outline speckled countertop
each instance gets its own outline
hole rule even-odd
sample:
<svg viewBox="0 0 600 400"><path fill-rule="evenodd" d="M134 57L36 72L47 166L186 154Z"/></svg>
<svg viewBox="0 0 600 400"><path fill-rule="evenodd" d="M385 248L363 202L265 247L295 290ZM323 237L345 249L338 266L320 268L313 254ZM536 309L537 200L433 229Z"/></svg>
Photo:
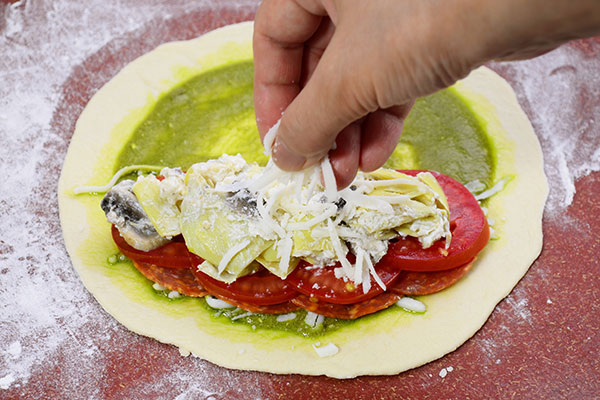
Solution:
<svg viewBox="0 0 600 400"><path fill-rule="evenodd" d="M26 0L15 2L0 0L0 163L4 176L0 185L0 381L0 399L53 398L267 399L410 398L420 399L543 398L589 399L600 396L600 237L600 38L573 43L532 61L490 65L512 84L542 143L551 190L544 217L545 244L540 257L510 295L500 303L481 330L456 351L436 361L396 376L364 377L350 380L232 371L195 358L181 357L175 348L129 332L106 314L85 289L72 269L62 241L57 209L56 184L76 119L91 96L128 62L164 42L191 38L225 24L252 19L257 1L110 1Z"/></svg>

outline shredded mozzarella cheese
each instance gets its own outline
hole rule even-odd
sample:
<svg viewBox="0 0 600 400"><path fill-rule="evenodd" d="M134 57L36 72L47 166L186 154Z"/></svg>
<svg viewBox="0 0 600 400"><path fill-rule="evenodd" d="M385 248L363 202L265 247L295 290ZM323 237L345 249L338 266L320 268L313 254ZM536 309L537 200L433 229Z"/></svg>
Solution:
<svg viewBox="0 0 600 400"><path fill-rule="evenodd" d="M286 273L288 271L293 245L293 241L290 235L288 235L278 242L277 255L280 259L279 268L282 273Z"/></svg>
<svg viewBox="0 0 600 400"><path fill-rule="evenodd" d="M283 322L290 321L296 319L296 313L289 313L287 314L281 314L276 317L276 321L279 322Z"/></svg>
<svg viewBox="0 0 600 400"><path fill-rule="evenodd" d="M276 136L278 130L281 122L280 118L269 130L263 139L263 145L265 149L264 151L265 155L270 156L272 153L272 149Z"/></svg>
<svg viewBox="0 0 600 400"><path fill-rule="evenodd" d="M323 358L324 357L329 357L334 355L338 353L339 349L336 345L332 343L328 343L327 345L319 347L318 346L317 344L313 344L312 346L315 351L319 357Z"/></svg>
<svg viewBox="0 0 600 400"><path fill-rule="evenodd" d="M247 239L246 239L229 249L223 256L218 266L218 273L221 274L225 269L234 256L247 247L251 242Z"/></svg>
<svg viewBox="0 0 600 400"><path fill-rule="evenodd" d="M73 193L77 195L81 194L102 193L108 192L118 181L122 177L136 171L160 172L163 167L160 167L148 165L132 165L119 169L114 175L105 185L97 186L83 186L73 189Z"/></svg>
<svg viewBox="0 0 600 400"><path fill-rule="evenodd" d="M212 296L209 295L204 297L207 303L211 308L218 309L235 308L235 306L222 300Z"/></svg>
<svg viewBox="0 0 600 400"><path fill-rule="evenodd" d="M324 320L324 316L308 311L304 321L306 325L311 326L309 327L315 328L322 324Z"/></svg>
<svg viewBox="0 0 600 400"><path fill-rule="evenodd" d="M336 215L337 213L337 207L333 204L328 204L324 211L321 214L314 217L307 221L293 223L289 223L286 228L289 230L310 230L313 226L318 224Z"/></svg>
<svg viewBox="0 0 600 400"><path fill-rule="evenodd" d="M409 311L420 313L426 312L426 308L425 304L417 300L410 297L405 296L396 302L396 306L397 305Z"/></svg>
<svg viewBox="0 0 600 400"><path fill-rule="evenodd" d="M332 202L336 200L338 192L337 188L337 184L333 170L328 155L326 155L321 163L321 166L325 191L325 195L328 201Z"/></svg>
<svg viewBox="0 0 600 400"><path fill-rule="evenodd" d="M372 261L371 261L370 257L366 257L366 259L365 260L371 275L374 279L377 284L385 291L386 290L386 286L376 272L373 265Z"/></svg>
<svg viewBox="0 0 600 400"><path fill-rule="evenodd" d="M492 196L501 191L510 180L512 178L508 177L503 177L505 178L500 179L493 187L480 193L476 195L475 194L475 199L479 201L480 200L486 199Z"/></svg>
<svg viewBox="0 0 600 400"><path fill-rule="evenodd" d="M354 277L353 282L357 285L361 284L363 280L363 264L365 253L365 252L362 248L358 248L357 250L356 257L356 262L354 268L355 269L354 273ZM363 292L366 293L365 289L363 284Z"/></svg>
<svg viewBox="0 0 600 400"><path fill-rule="evenodd" d="M240 315L236 315L230 319L233 320L231 321L247 317L256 314L251 312L245 312L247 313L238 314Z"/></svg>
<svg viewBox="0 0 600 400"><path fill-rule="evenodd" d="M353 269L351 263L347 260L346 255L342 247L341 241L331 220L328 220L327 223L328 230L333 247L337 258L340 262L345 273L346 277L352 276L352 271Z"/></svg>
<svg viewBox="0 0 600 400"><path fill-rule="evenodd" d="M342 266L334 270L336 277L352 283L357 287L361 285L364 292L368 292L374 282L385 290L385 285L373 267L385 253L388 239L398 234L399 227L413 231L425 244L446 236L447 244L450 238L447 213L443 214L431 203L415 200L415 196L426 194L429 199L438 199L438 194L424 182L409 178L382 179L360 172L351 186L341 191L337 191L337 185L331 162L327 156L318 164L304 171L288 172L279 169L271 158L264 169L244 164L241 155L217 160L217 164L226 164L225 169L239 171L230 176L210 175L206 179L215 185L215 191L227 195L243 190L247 197L256 202L253 217L258 218L257 235L266 240L273 241L278 259L277 271L271 270L284 276L288 273L294 257L306 257L318 266L331 265L338 260ZM215 269L218 274L226 273L227 266L233 257L248 245L241 243L227 251ZM409 194L385 195L371 194L376 187L391 187L410 183ZM348 259L348 251L357 256L354 265ZM412 212L411 204L418 201L423 205ZM265 137L265 147L272 141L272 137ZM275 128L267 135L274 135ZM232 167L226 166L231 161Z"/></svg>

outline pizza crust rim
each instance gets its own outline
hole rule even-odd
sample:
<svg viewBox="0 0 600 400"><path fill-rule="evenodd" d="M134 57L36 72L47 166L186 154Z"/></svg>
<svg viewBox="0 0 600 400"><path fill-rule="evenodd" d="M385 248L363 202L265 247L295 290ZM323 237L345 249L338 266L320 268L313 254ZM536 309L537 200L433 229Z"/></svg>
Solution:
<svg viewBox="0 0 600 400"><path fill-rule="evenodd" d="M85 285L107 312L132 331L177 346L213 363L229 368L277 373L293 373L348 378L363 375L379 375L396 374L439 358L457 348L479 330L499 302L508 295L540 253L542 245L541 219L548 189L544 173L541 149L534 132L509 85L491 70L481 67L456 85L459 94L469 99L479 99L487 105L483 115L508 145L499 156L499 173L514 176L505 190L489 201L491 217L503 218L500 231L501 239L491 242L480 255L477 264L465 279L449 289L424 299L429 311L423 316L410 316L398 319L386 318L388 325L377 331L370 327L368 335L348 335L348 330L332 334L323 339L308 339L292 336L274 341L258 332L237 332L233 335L215 335L213 330L200 326L194 318L172 316L150 305L134 301L79 253L79 248L97 232L89 219L89 203L71 194L73 188L87 183L99 176L110 176L112 165L99 165L101 155L115 140L114 128L134 111L147 105L149 93L158 94L167 90L180 80L174 70L181 65L201 68L203 61L219 64L218 56L225 46L238 45L249 50L240 54L240 60L251 55L252 22L246 22L218 29L193 40L166 44L133 61L96 93L79 118L59 181L59 208L65 243L74 267ZM341 350L334 357L320 358L311 346L317 341L335 343ZM127 137L115 138L123 144Z"/></svg>

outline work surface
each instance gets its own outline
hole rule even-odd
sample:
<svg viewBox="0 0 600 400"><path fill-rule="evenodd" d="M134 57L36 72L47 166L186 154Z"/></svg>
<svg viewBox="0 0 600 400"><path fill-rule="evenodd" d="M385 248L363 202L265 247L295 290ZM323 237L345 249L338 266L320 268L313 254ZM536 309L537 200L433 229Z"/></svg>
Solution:
<svg viewBox="0 0 600 400"><path fill-rule="evenodd" d="M176 348L129 332L104 311L88 293L73 270L62 241L56 194L57 180L77 118L90 97L128 62L166 41L190 39L222 25L253 19L256 1L100 1L39 0L10 3L0 0L0 164L3 172L0 195L0 398L165 398L261 399L412 398L591 398L600 394L600 238L600 38L573 43L539 58L525 62L494 64L490 66L512 84L542 144L551 193L544 215L545 242L542 254L510 295L500 303L482 329L455 352L422 367L395 376L365 377L343 381L328 378L231 371L193 357L182 357Z"/></svg>

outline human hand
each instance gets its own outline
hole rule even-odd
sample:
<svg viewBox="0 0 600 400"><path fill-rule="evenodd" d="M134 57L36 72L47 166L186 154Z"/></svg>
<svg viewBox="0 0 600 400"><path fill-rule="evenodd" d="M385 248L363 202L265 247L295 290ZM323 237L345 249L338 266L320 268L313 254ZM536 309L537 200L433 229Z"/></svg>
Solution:
<svg viewBox="0 0 600 400"><path fill-rule="evenodd" d="M265 0L259 9L256 17L254 43L255 65L255 107L259 131L263 137L285 110L273 148L273 158L280 167L290 170L298 170L318 162L329 152L331 161L339 187L345 187L353 180L358 168L368 172L378 168L389 158L399 139L404 119L415 99L449 85L468 72L467 62L454 62L445 55L455 46L440 46L438 35L432 35L432 26L440 22L440 13L433 11L433 2L404 0L354 1L301 0L289 1Z"/></svg>
<svg viewBox="0 0 600 400"><path fill-rule="evenodd" d="M255 79L254 94L257 123L262 138L280 117L281 122L273 148L273 159L283 169L298 170L318 162L329 152L339 188L347 186L353 179L358 168L368 172L380 167L392 153L399 138L404 119L415 99L450 85L484 62L496 58L526 58L551 49L570 37L574 29L584 30L589 21L582 23L581 15L571 11L575 2L582 9L594 7L594 0L556 1L552 8L545 7L540 0L508 0L501 2L489 0L376 0L265 0L257 12L254 37ZM563 23L560 29L551 24L561 16Z"/></svg>

